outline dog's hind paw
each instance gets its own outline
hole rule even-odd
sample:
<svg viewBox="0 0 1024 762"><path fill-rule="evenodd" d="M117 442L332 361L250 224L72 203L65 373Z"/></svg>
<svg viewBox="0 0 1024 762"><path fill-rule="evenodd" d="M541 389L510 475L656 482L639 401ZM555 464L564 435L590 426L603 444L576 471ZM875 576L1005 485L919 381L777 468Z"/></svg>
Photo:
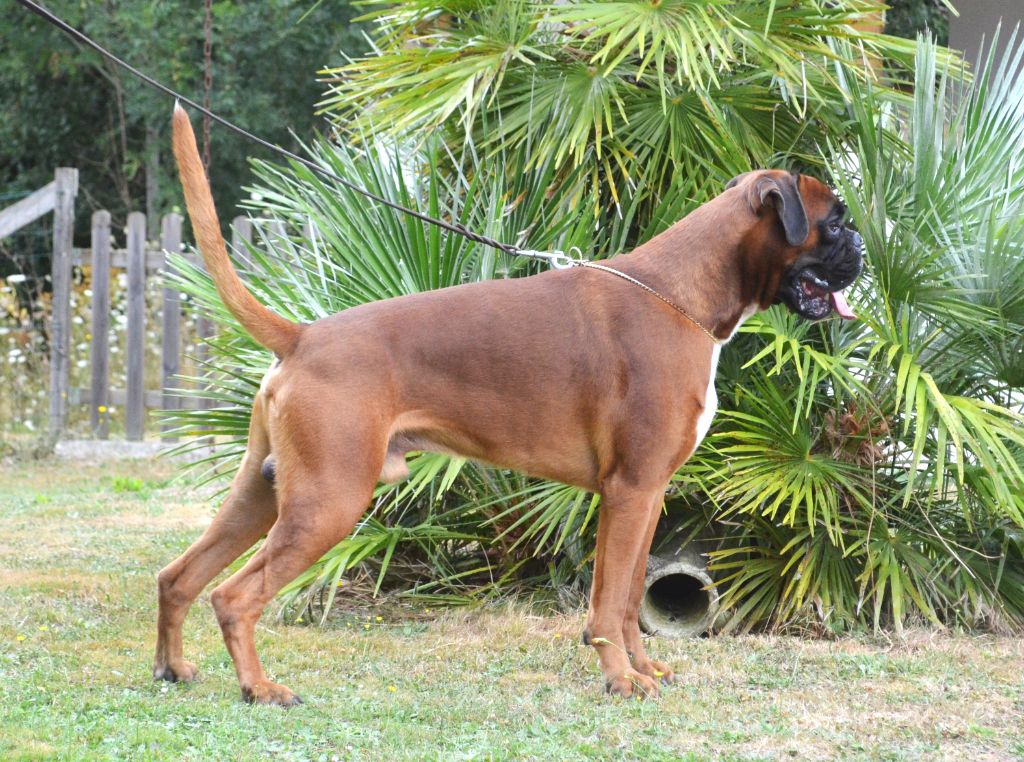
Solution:
<svg viewBox="0 0 1024 762"><path fill-rule="evenodd" d="M634 697L639 699L656 698L660 695L658 684L653 678L634 669L630 668L621 675L616 675L606 681L606 692L612 695L617 695L626 698Z"/></svg>
<svg viewBox="0 0 1024 762"><path fill-rule="evenodd" d="M168 663L155 666L153 671L154 679L172 682L189 682L195 679L198 670L195 664L184 660L179 659Z"/></svg>
<svg viewBox="0 0 1024 762"><path fill-rule="evenodd" d="M304 702L299 696L286 687L266 680L247 686L242 686L242 698L247 703L288 707L300 705Z"/></svg>

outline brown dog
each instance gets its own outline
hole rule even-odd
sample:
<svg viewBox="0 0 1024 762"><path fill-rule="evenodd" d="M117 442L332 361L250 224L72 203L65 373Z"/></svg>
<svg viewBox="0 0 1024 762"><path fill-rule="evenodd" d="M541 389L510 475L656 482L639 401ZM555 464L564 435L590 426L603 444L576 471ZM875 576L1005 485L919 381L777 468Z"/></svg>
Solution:
<svg viewBox="0 0 1024 762"><path fill-rule="evenodd" d="M159 573L159 620L154 675L172 681L193 679L196 667L182 658L181 627L189 606L208 582L266 533L266 542L242 569L214 590L211 598L246 701L289 705L300 701L287 687L268 681L257 655L252 634L264 607L277 592L351 531L367 506L376 482L402 479L408 450L455 453L601 493L593 590L584 641L596 646L608 691L625 696L658 694L658 680L671 681L672 669L647 657L637 620L647 555L669 478L698 446L717 406L714 376L720 346L694 324L697 320L724 343L747 315L780 301L808 319L848 310L838 291L853 282L861 267L860 237L844 229L842 204L817 180L780 171L757 171L735 178L725 192L635 251L607 261L608 265L642 282L684 309L688 316L622 278L583 266L519 279L488 281L366 304L304 326L291 323L266 309L248 292L230 263L189 120L180 108L174 115L174 147L196 238L221 299L254 338L277 355L254 401L248 448L229 494L209 528L184 554ZM274 485L260 474L264 462L275 464Z"/></svg>

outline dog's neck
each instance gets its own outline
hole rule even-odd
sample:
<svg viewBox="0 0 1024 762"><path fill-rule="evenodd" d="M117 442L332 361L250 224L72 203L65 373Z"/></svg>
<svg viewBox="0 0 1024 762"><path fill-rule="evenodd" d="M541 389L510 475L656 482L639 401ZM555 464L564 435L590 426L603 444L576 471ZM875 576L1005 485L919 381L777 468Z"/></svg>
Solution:
<svg viewBox="0 0 1024 762"><path fill-rule="evenodd" d="M719 340L728 340L745 319L762 307L758 295L764 290L752 280L758 280L747 263L750 259L744 249L744 233L749 226L736 220L737 204L718 202L720 198L703 205L662 233L627 254L615 257L609 264L636 278L681 306L694 318L704 324ZM706 231L715 231L715 246L709 248ZM721 253L713 257L708 253L710 248ZM745 209L740 213L754 215Z"/></svg>

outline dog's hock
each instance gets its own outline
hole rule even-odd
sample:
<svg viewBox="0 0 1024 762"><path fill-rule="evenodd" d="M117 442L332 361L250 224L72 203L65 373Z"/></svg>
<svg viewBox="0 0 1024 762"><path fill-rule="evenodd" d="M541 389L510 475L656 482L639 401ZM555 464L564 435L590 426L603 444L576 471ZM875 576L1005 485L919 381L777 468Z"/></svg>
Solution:
<svg viewBox="0 0 1024 762"><path fill-rule="evenodd" d="M661 556L650 555L639 613L639 624L645 632L662 637L671 638L699 637L710 628L718 609L718 594L701 555L691 550Z"/></svg>

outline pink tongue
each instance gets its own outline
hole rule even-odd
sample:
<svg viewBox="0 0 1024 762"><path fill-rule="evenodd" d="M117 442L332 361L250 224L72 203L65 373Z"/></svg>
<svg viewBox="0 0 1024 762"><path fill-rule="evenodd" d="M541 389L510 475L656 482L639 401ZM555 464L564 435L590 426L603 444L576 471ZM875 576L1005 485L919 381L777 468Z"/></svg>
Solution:
<svg viewBox="0 0 1024 762"><path fill-rule="evenodd" d="M858 318L855 316L841 291L836 292L830 292L830 298L833 306L837 314L845 320L853 320Z"/></svg>

